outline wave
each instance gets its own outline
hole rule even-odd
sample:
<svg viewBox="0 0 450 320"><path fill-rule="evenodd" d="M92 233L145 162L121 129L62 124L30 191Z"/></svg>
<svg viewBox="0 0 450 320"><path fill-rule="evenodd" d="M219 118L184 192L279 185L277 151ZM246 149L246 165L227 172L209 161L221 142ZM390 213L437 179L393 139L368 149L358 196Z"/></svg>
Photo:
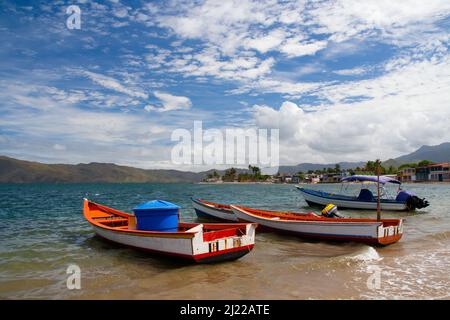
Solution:
<svg viewBox="0 0 450 320"><path fill-rule="evenodd" d="M378 253L373 247L368 246L366 247L361 249L354 253L350 255L339 256L343 259L345 260L348 259L364 262L370 262L383 260L382 259Z"/></svg>
<svg viewBox="0 0 450 320"><path fill-rule="evenodd" d="M324 269L331 270L352 267L361 268L365 270L366 267L372 263L380 261L383 259L379 254L376 249L370 246L365 245L361 248L360 248L353 252L324 259L320 259L308 262L301 265L292 265L293 268L297 270L305 269L310 270L320 270Z"/></svg>
<svg viewBox="0 0 450 320"><path fill-rule="evenodd" d="M450 239L450 231L441 231L443 232L438 232L424 236L424 238L428 238L435 239L439 240Z"/></svg>

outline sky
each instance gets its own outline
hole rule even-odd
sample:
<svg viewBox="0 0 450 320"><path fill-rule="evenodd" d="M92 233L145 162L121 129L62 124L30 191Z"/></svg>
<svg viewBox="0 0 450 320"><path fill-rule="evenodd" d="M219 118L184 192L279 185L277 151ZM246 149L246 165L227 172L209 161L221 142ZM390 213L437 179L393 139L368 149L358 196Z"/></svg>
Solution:
<svg viewBox="0 0 450 320"><path fill-rule="evenodd" d="M49 163L107 162L146 168L171 168L200 171L208 166L179 166L171 162L172 132L178 128L193 129L193 121L202 121L204 128L258 128L279 129L281 165L289 165L305 162L324 163L393 158L413 151L423 145L434 145L450 141L450 57L449 52L450 0L282 1L271 0L143 1L108 0L104 1L2 1L0 6L0 155ZM66 11L71 4L80 7L81 29L68 29L66 22L70 15Z"/></svg>

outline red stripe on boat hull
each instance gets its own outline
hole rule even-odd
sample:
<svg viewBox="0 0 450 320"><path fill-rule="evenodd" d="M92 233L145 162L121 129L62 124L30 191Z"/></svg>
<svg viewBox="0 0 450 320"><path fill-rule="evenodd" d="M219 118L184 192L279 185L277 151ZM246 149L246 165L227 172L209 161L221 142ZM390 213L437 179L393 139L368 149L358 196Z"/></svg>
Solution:
<svg viewBox="0 0 450 320"><path fill-rule="evenodd" d="M211 263L237 259L249 253L253 249L254 245L252 244L250 245L242 246L240 247L217 251L203 254L195 255L193 257L197 263Z"/></svg>
<svg viewBox="0 0 450 320"><path fill-rule="evenodd" d="M202 254L194 255L188 255L145 248L125 244L111 240L96 233L96 235L100 238L116 245L154 254L171 257L178 258L199 263L210 263L235 260L249 253L253 248L255 244L235 248Z"/></svg>
<svg viewBox="0 0 450 320"><path fill-rule="evenodd" d="M291 235L303 238L311 239L335 241L344 242L356 242L374 245L388 245L399 241L403 234L399 234L382 238L359 237L343 236L339 236L320 234L302 233L298 232L274 228L258 224L258 231L270 232ZM244 222L250 222L243 219L239 219L239 221Z"/></svg>

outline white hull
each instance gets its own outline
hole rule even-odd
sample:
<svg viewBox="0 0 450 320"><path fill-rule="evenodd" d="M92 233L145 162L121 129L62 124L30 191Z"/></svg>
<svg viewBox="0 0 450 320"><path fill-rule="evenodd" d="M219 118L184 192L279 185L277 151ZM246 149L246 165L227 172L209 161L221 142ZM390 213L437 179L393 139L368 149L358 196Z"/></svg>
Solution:
<svg viewBox="0 0 450 320"><path fill-rule="evenodd" d="M401 220L398 226L393 226L383 227L383 222L331 222L311 221L285 220L278 218L267 218L256 215L235 206L231 206L232 210L239 219L244 221L256 223L271 229L294 234L319 238L332 239L352 240L369 242L374 243L378 243L380 238L387 237L392 237L403 233L403 229Z"/></svg>
<svg viewBox="0 0 450 320"><path fill-rule="evenodd" d="M239 219L260 224L267 227L284 231L299 233L322 235L331 235L348 236L350 235L358 237L369 237L376 238L378 234L378 228L382 223L335 223L311 221L285 221L275 220L271 221L265 218L261 218L254 215L249 214L244 211L237 209L233 209L234 212Z"/></svg>
<svg viewBox="0 0 450 320"><path fill-rule="evenodd" d="M191 237L150 236L134 235L132 233L118 232L113 231L93 225L95 232L100 236L111 241L140 249L188 257L199 255L208 254L222 250L226 250L253 245L255 241L255 233L256 225L246 225L246 234L238 237L231 237L216 239L208 242L203 240L203 225L199 225L188 231L193 232L198 231ZM210 246L213 242L214 246Z"/></svg>
<svg viewBox="0 0 450 320"><path fill-rule="evenodd" d="M337 207L354 209L371 210L377 210L377 202L367 202L352 200L348 200L328 198L320 197L303 191L298 189L301 193L305 200L316 204L325 205L331 203L337 206ZM383 202L379 205L381 205L381 210L392 211L404 211L408 209L405 203L389 203Z"/></svg>
<svg viewBox="0 0 450 320"><path fill-rule="evenodd" d="M215 208L214 206L203 203L200 203L194 200L192 200L193 205L194 209L199 211L203 214L205 214L221 220L231 221L236 222L238 221L237 217L231 212L221 209Z"/></svg>
<svg viewBox="0 0 450 320"><path fill-rule="evenodd" d="M146 250L156 251L184 255L192 255L193 251L193 242L191 238L168 238L154 237L146 236L148 237L121 232L117 232L106 229L100 227L94 226L95 232L101 237L114 242L129 246Z"/></svg>

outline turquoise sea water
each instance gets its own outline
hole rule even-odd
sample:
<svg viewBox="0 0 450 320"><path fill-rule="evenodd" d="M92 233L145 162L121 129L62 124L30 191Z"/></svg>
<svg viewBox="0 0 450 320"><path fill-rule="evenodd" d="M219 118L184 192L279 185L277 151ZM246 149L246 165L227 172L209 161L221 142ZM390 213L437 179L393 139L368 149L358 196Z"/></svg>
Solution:
<svg viewBox="0 0 450 320"><path fill-rule="evenodd" d="M405 187L428 199L432 206L414 213L382 213L386 217L401 216L405 218L405 235L399 243L386 247L371 247L361 244L318 242L272 234L258 234L255 249L248 255L237 261L215 265L191 265L116 246L97 238L81 214L83 197L128 212L139 203L154 199L164 199L182 206L182 218L186 221L197 221L189 197L194 196L217 202L240 204L260 208L299 211L318 211L308 207L293 185L274 185L140 184L1 184L0 189L0 298L117 298L136 299L159 298L225 298L246 299L273 298L277 299L336 298L448 298L450 285L450 184L424 185L416 184ZM82 290L68 290L66 284L68 264L76 264L81 268ZM375 266L381 270L381 287L374 289L367 288L367 280ZM374 212L341 211L348 216L375 216ZM317 185L312 187L334 190L336 185Z"/></svg>

